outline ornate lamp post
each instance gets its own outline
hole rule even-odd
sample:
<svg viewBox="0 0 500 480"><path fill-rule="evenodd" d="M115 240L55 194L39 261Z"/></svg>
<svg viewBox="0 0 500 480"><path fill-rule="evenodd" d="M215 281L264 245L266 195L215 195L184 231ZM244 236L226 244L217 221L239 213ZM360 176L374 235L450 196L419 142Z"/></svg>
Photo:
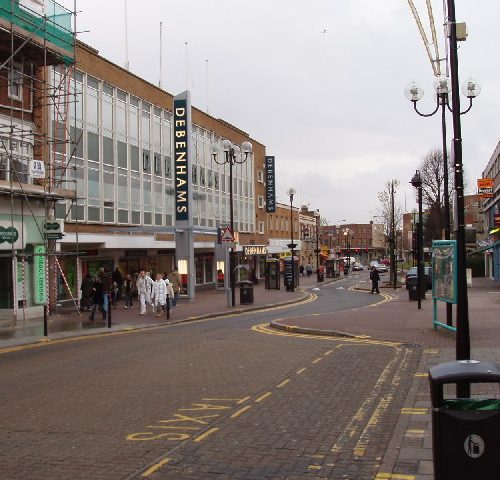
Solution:
<svg viewBox="0 0 500 480"><path fill-rule="evenodd" d="M441 106L442 153L443 159L443 181L444 185L443 189L444 211L444 235L445 239L451 239L450 216L449 177L447 146L446 113L447 109L455 115L454 108L450 107L449 100L449 96L451 89L449 79L444 76L439 76L434 83L434 87L436 94L436 108L430 113L423 113L417 109L417 102L424 96L424 91L414 81L409 85L405 91L405 95L413 104L415 112L420 116L425 117L430 117L436 114ZM467 109L461 112L458 105L458 116L468 113L472 107L473 99L479 95L481 91L479 83L472 79L468 79L462 86L462 92L469 100L469 104ZM452 304L446 303L447 317L447 324L452 326Z"/></svg>
<svg viewBox="0 0 500 480"><path fill-rule="evenodd" d="M410 182L417 190L418 194L418 215L417 238L417 272L418 304L418 309L421 309L421 300L424 283L423 282L424 271L423 260L423 234L422 201L422 181L419 170L417 170Z"/></svg>
<svg viewBox="0 0 500 480"><path fill-rule="evenodd" d="M229 140L224 140L222 143L222 149L224 153L223 161L219 161L220 149L218 144L213 144L211 149L213 158L216 163L221 165L225 164L229 164L229 184L230 206L230 229L233 236L234 236L234 222L233 199L233 166L236 164L242 164L251 156L253 149L251 142L243 142L240 147L232 144ZM236 268L234 255L235 253L235 249L234 245L231 249L230 262L230 278L231 300L231 305L235 307L235 272Z"/></svg>
<svg viewBox="0 0 500 480"><path fill-rule="evenodd" d="M295 288L295 249L296 245L294 242L294 237L293 232L294 228L293 219L293 202L294 196L296 192L294 188L289 188L287 191L287 195L289 196L290 202L290 219L291 227L290 225L291 237L291 243L287 245L291 252L291 283L288 289L289 291L294 292Z"/></svg>

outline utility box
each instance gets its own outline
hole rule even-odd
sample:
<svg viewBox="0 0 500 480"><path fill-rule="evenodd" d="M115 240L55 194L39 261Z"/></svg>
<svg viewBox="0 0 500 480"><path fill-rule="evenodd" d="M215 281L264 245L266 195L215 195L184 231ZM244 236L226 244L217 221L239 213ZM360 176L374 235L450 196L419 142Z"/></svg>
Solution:
<svg viewBox="0 0 500 480"><path fill-rule="evenodd" d="M431 368L429 373L432 407L433 451L435 480L468 480L472 479L493 480L500 479L500 400L496 398L444 398L444 386L448 384L465 385L491 383L500 383L500 364L466 360L444 363Z"/></svg>

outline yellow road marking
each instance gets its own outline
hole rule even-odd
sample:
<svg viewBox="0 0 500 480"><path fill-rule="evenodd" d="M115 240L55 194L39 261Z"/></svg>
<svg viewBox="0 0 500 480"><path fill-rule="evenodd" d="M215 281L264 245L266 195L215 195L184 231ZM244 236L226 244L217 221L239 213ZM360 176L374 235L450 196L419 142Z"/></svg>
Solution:
<svg viewBox="0 0 500 480"><path fill-rule="evenodd" d="M419 415L428 414L429 412L428 408L402 408L401 410L401 414L408 415Z"/></svg>
<svg viewBox="0 0 500 480"><path fill-rule="evenodd" d="M428 377L428 373L417 373L416 372L415 377Z"/></svg>
<svg viewBox="0 0 500 480"><path fill-rule="evenodd" d="M379 473L375 478L375 480L414 480L417 478L413 475L399 474L383 473Z"/></svg>
<svg viewBox="0 0 500 480"><path fill-rule="evenodd" d="M252 397L248 396L241 399L241 400L237 402L237 404L241 404L250 399Z"/></svg>
<svg viewBox="0 0 500 480"><path fill-rule="evenodd" d="M230 418L232 419L236 418L248 410L252 408L251 405L248 405L240 409L231 415Z"/></svg>
<svg viewBox="0 0 500 480"><path fill-rule="evenodd" d="M320 470L322 467L318 465L310 465L309 464L308 469L313 470Z"/></svg>
<svg viewBox="0 0 500 480"><path fill-rule="evenodd" d="M251 397L249 396L242 398L202 398L202 400L207 401L228 401L233 402L233 401L239 404L243 403Z"/></svg>
<svg viewBox="0 0 500 480"><path fill-rule="evenodd" d="M216 428L213 428L211 429L210 429L201 435L192 440L194 441L192 442L200 442L213 433L214 433L220 429Z"/></svg>
<svg viewBox="0 0 500 480"><path fill-rule="evenodd" d="M305 368L302 368L295 373L298 374L298 375L303 373L303 372L307 370L307 367L303 367Z"/></svg>
<svg viewBox="0 0 500 480"><path fill-rule="evenodd" d="M272 392L268 392L259 397L254 401L257 403L259 403L267 398L272 395Z"/></svg>
<svg viewBox="0 0 500 480"><path fill-rule="evenodd" d="M278 383L277 388L281 388L288 384L290 381L290 379L287 379L285 380L279 384Z"/></svg>
<svg viewBox="0 0 500 480"><path fill-rule="evenodd" d="M422 352L424 353L431 354L438 354L439 352L439 350L435 349L426 349Z"/></svg>
<svg viewBox="0 0 500 480"><path fill-rule="evenodd" d="M326 356L330 355L333 351L334 350L330 350L324 353L325 357Z"/></svg>
<svg viewBox="0 0 500 480"><path fill-rule="evenodd" d="M315 364L321 361L323 359L320 357L316 359L311 363L314 364Z"/></svg>
<svg viewBox="0 0 500 480"><path fill-rule="evenodd" d="M157 463L151 467L142 474L142 477L147 477L154 473L158 470L163 466L167 464L171 459L170 458L166 458Z"/></svg>
<svg viewBox="0 0 500 480"><path fill-rule="evenodd" d="M310 458L322 459L326 457L325 456L324 454L314 454L316 455L311 455Z"/></svg>
<svg viewBox="0 0 500 480"><path fill-rule="evenodd" d="M414 429L410 429L405 432L405 436L416 438L422 438L425 434L425 430Z"/></svg>

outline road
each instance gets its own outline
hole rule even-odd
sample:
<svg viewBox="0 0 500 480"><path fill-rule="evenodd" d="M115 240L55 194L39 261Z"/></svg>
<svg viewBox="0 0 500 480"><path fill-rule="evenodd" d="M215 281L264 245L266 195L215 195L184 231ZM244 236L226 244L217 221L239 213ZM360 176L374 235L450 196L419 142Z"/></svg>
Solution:
<svg viewBox="0 0 500 480"><path fill-rule="evenodd" d="M268 328L269 320L367 307L381 298L350 290L351 286L366 279L366 275L353 275L346 280L322 287L315 298L296 306L152 329L57 343L43 348L22 350L0 356L2 423L0 429L0 477L5 480L134 479L308 479L312 478L373 479L391 436L420 356L419 348L376 340L295 335Z"/></svg>

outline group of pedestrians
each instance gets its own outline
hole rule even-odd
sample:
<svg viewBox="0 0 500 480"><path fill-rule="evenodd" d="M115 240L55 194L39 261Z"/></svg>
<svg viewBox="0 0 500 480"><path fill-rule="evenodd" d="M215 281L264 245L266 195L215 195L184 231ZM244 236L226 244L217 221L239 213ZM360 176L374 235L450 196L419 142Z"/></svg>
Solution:
<svg viewBox="0 0 500 480"><path fill-rule="evenodd" d="M110 307L116 308L117 303L125 295L124 309L132 308L134 298L138 298L140 305L140 315L146 314L148 306L158 317L167 308L172 309L176 307L182 286L182 279L177 270L167 274L157 274L155 281L151 278L150 273L142 270L134 277L128 273L123 277L118 267L111 275L105 267L101 267L94 277L89 273L84 276L81 286L82 295L80 306L81 310L90 312L89 321L83 324L93 324L96 312L100 312L104 321Z"/></svg>

